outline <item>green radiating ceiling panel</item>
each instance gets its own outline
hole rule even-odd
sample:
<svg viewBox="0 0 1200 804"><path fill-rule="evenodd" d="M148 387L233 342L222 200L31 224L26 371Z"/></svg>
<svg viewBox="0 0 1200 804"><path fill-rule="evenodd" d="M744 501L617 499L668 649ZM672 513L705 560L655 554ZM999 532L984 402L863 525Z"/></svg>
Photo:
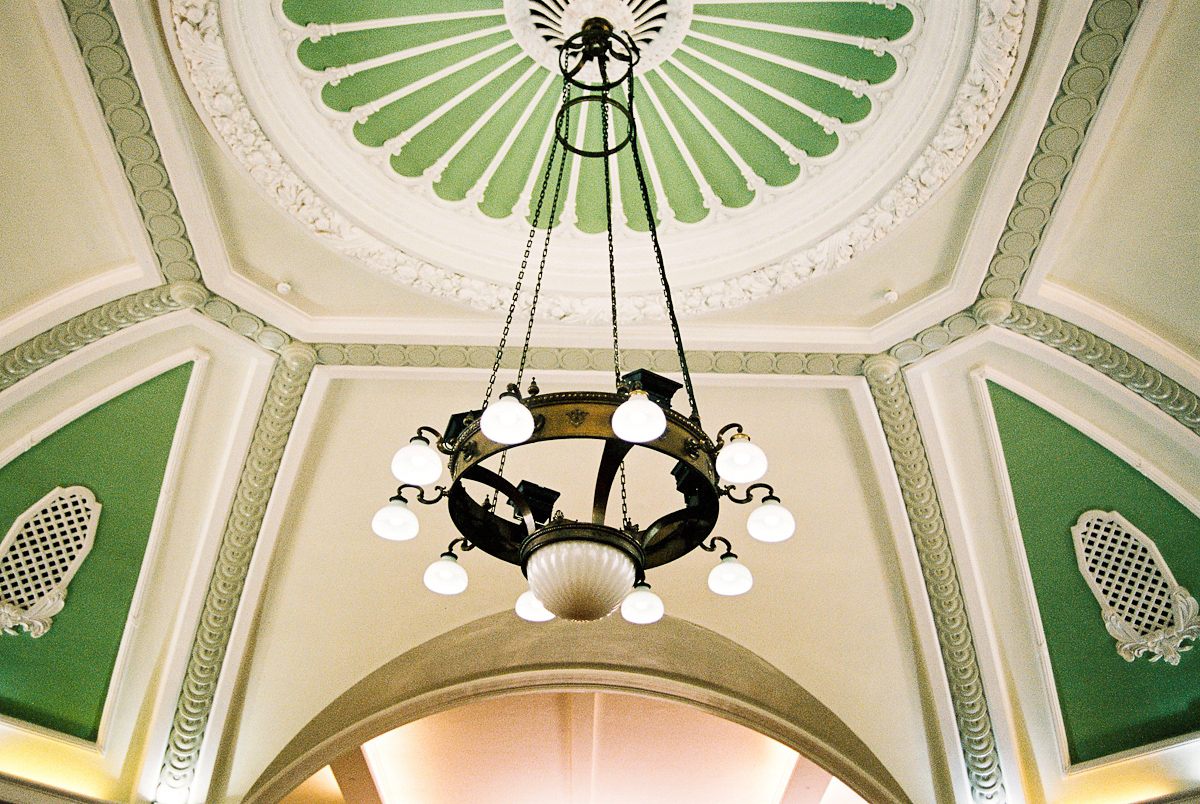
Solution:
<svg viewBox="0 0 1200 804"><path fill-rule="evenodd" d="M902 39L914 26L913 13L903 5L815 0L803 2L696 3L678 48L636 80L635 95L644 151L676 219L687 223L705 219L716 205L745 208L763 187L785 187L803 177L799 161L828 157L836 152L849 129L872 115L871 88L897 75L897 59L880 45ZM344 122L360 145L380 152L397 175L410 179L432 176L434 193L449 202L471 198L489 218L529 217L537 199L536 184L562 85L518 43L508 25L502 0L475 0L448 5L427 0L374 0L370 2L283 0L283 12L293 24L311 27L296 46L296 59L320 85L318 102L325 113ZM641 230L647 226L631 163L618 157L613 169L618 181L618 221ZM585 233L604 230L604 204L580 197L571 212ZM655 14L665 14L665 0L628 4L650 29ZM585 142L600 143L600 114L589 114L581 121ZM573 170L585 178L603 168L587 160ZM550 18L562 4L540 4Z"/></svg>
<svg viewBox="0 0 1200 804"><path fill-rule="evenodd" d="M93 491L102 508L93 548L68 586L65 605L46 634L36 639L26 634L0 634L0 714L89 741L97 740L101 716L150 532L174 434L192 368L190 362L147 381L78 418L0 468L0 526L6 532L14 519L56 486L84 485Z"/></svg>
<svg viewBox="0 0 1200 804"><path fill-rule="evenodd" d="M1194 594L1200 593L1200 518L1126 462L1050 413L1002 387L988 383L1062 713L1072 763L1085 762L1200 730L1200 648L1184 654L1177 667L1143 657L1128 663L1117 654L1114 640L1106 631L1099 606L1078 569L1071 531L1081 514L1092 509L1119 512L1156 543L1179 584Z"/></svg>

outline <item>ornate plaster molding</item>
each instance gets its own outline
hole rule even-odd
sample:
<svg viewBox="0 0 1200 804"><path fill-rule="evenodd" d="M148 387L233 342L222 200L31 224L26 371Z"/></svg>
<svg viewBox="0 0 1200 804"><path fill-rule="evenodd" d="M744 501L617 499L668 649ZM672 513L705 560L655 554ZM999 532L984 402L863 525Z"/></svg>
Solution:
<svg viewBox="0 0 1200 804"><path fill-rule="evenodd" d="M140 214L161 272L166 281L199 281L201 274L159 149L109 0L63 0L71 29L75 37Z"/></svg>
<svg viewBox="0 0 1200 804"><path fill-rule="evenodd" d="M277 473L296 413L317 357L312 345L292 342L282 346L239 481L203 607L171 728L155 797L157 801L183 801L190 789L248 569Z"/></svg>
<svg viewBox="0 0 1200 804"><path fill-rule="evenodd" d="M1017 302L1012 302L1011 313L998 323L1002 326L1053 347L1095 369L1141 396L1200 437L1200 397L1148 364L1108 341L1056 316Z"/></svg>
<svg viewBox="0 0 1200 804"><path fill-rule="evenodd" d="M1137 16L1140 0L1094 0L1035 151L980 291L982 298L1015 299L1020 290L1088 128L1099 106L1100 98L1108 84L1113 68L1123 49L1127 33Z"/></svg>
<svg viewBox="0 0 1200 804"><path fill-rule="evenodd" d="M961 746L974 799L980 802L1002 802L1006 799L999 756L961 586L922 437L898 359L890 355L875 355L865 360L862 371L871 390L890 449L915 540L957 718Z"/></svg>
<svg viewBox="0 0 1200 804"><path fill-rule="evenodd" d="M324 365L467 368L491 368L496 350L485 346L450 346L374 344L344 344L316 343L318 362ZM833 375L854 376L860 373L865 356L859 354L795 353L716 351L687 351L687 359L693 372L725 374L769 374L829 376ZM607 349L555 348L542 347L531 349L528 363L530 370L612 370L612 351ZM628 349L621 352L622 367L630 369L642 367L657 371L679 371L678 358L673 350L642 350ZM516 368L518 353L507 352L501 367Z"/></svg>
<svg viewBox="0 0 1200 804"><path fill-rule="evenodd" d="M676 309L685 314L735 307L791 288L809 278L835 270L888 234L927 202L988 133L993 115L1005 97L1017 61L1024 20L1025 0L983 0L978 3L975 38L961 85L939 130L899 181L848 226L784 260L727 280L699 285L676 292ZM436 296L450 298L479 310L503 310L511 296L511 287L470 277L417 259L356 226L319 196L282 157L255 120L231 67L219 23L218 0L173 0L170 12L182 64L200 106L237 161L276 202L304 224L324 244L359 261L371 269L402 284ZM608 299L551 294L544 296L538 314L545 319L579 323L601 322L609 316ZM625 297L619 305L619 317L626 322L665 318L662 300L656 293Z"/></svg>
<svg viewBox="0 0 1200 804"><path fill-rule="evenodd" d="M90 310L49 329L0 356L0 390L4 390L58 359L119 330L172 311L194 306L199 293L207 294L203 287L195 283L183 282L170 285L163 285L128 295Z"/></svg>

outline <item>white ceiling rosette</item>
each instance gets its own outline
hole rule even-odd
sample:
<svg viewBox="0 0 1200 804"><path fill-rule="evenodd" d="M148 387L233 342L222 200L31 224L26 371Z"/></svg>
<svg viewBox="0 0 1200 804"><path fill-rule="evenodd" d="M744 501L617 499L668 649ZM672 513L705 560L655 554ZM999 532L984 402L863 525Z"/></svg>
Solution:
<svg viewBox="0 0 1200 804"><path fill-rule="evenodd" d="M694 3L683 0L475 0L450 5L424 0L316 3L297 0L174 0L171 11L175 51L206 124L262 188L325 244L408 286L488 311L505 308L528 232L530 208L549 144L560 80L553 71L554 47L589 15L606 15L636 38L644 56L636 71L635 100L650 188L679 312L685 314L738 306L839 268L916 213L972 158L990 133L1014 85L1027 7L1019 0L980 0L973 4L941 4L918 0ZM570 168L538 313L546 318L581 323L604 321L609 314L597 194L578 189L600 173L599 162ZM661 318L665 311L629 163L614 157L620 317L627 322Z"/></svg>

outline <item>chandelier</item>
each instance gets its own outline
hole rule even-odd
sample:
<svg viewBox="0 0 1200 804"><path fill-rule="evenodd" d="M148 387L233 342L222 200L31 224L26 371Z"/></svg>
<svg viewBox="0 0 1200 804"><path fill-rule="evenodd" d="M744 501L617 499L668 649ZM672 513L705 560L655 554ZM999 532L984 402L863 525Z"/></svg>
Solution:
<svg viewBox="0 0 1200 804"><path fill-rule="evenodd" d="M795 521L767 484L757 482L767 471L767 457L737 423L726 425L711 439L703 430L667 278L639 148L634 113L634 68L640 55L635 39L595 16L558 47L563 90L528 238L481 408L453 414L443 432L424 426L396 453L390 468L402 485L371 522L376 535L400 542L416 537L420 526L405 494L426 505L445 503L458 535L423 575L426 587L447 596L467 589L467 575L456 553L477 549L522 568L531 588L516 600L516 613L527 620L596 620L619 609L627 621L645 624L661 619L665 606L646 581L646 571L678 559L695 549L721 554L707 581L712 592L738 596L751 588L753 578L724 537L714 535L721 499L748 505L761 490L760 504L746 520L751 537L773 543L792 536ZM602 161L612 319L614 392L569 390L542 394L534 381L521 393L542 280L568 162L576 157ZM611 157L629 148L682 376L682 384L644 369L621 374L613 234ZM504 475L509 451L554 440L570 448L572 468L583 463L584 442L602 442L590 516L574 520L555 507L561 492L523 479L515 484ZM670 473L682 505L642 527L630 519L627 502L626 458L636 446L675 461ZM540 231L541 250L516 377L493 399L510 331L522 299L522 287ZM599 138L572 135L586 115L600 115ZM619 524L610 524L609 504L618 483L622 507ZM686 416L671 407L673 396L683 387L691 413ZM451 485L436 485L448 468Z"/></svg>

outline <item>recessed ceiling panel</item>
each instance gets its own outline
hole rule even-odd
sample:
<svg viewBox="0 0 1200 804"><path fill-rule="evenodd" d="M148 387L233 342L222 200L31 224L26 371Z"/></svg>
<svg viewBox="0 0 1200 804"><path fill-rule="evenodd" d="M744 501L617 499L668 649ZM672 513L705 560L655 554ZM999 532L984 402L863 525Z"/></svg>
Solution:
<svg viewBox="0 0 1200 804"><path fill-rule="evenodd" d="M209 126L262 187L323 242L408 285L486 310L503 308L540 194L539 179L554 143L554 112L563 88L554 68L558 45L591 16L603 16L635 38L641 53L632 89L651 204L684 312L739 305L839 267L917 212L982 144L1009 88L1023 26L1022 8L898 2L761 2L476 0L450 5L412 0L378 0L368 3L257 0L239 4L192 0L173 5L177 49ZM603 166L598 159L568 164L556 218L558 234L544 284L547 317L589 322L607 316L607 278L595 266L604 254ZM622 315L627 321L663 315L634 161L627 150L611 160ZM600 143L602 120L585 103L567 135L580 145Z"/></svg>

